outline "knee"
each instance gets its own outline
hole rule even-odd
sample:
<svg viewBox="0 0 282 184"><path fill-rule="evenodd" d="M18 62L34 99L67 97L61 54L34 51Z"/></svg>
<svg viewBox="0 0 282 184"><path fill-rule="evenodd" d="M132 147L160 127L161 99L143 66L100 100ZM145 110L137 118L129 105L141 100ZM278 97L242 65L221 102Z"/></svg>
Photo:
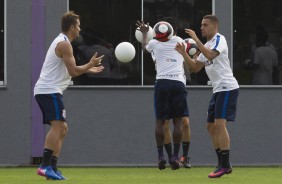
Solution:
<svg viewBox="0 0 282 184"><path fill-rule="evenodd" d="M215 132L216 127L215 127L214 123L208 123L207 125L207 129L210 134L214 134Z"/></svg>
<svg viewBox="0 0 282 184"><path fill-rule="evenodd" d="M66 122L64 122L63 126L61 128L61 134L64 138L67 134L68 132L68 127Z"/></svg>
<svg viewBox="0 0 282 184"><path fill-rule="evenodd" d="M170 130L170 122L168 121L166 121L163 128L164 128L164 132L168 133Z"/></svg>
<svg viewBox="0 0 282 184"><path fill-rule="evenodd" d="M190 119L187 118L183 119L182 124L182 129L185 130L189 130L190 126L189 124L189 120Z"/></svg>
<svg viewBox="0 0 282 184"><path fill-rule="evenodd" d="M57 127L59 133L61 138L63 138L67 135L68 129L67 123L65 122L61 122Z"/></svg>

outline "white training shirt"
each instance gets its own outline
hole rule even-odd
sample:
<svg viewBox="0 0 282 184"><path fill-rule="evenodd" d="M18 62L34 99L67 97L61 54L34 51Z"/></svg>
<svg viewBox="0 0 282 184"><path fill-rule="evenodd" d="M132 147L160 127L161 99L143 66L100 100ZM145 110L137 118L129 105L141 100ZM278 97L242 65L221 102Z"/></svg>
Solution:
<svg viewBox="0 0 282 184"><path fill-rule="evenodd" d="M198 61L206 63L205 64L205 69L213 87L213 93L219 92L222 91L228 91L239 88L238 82L237 81L233 75L233 74L232 70L230 66L230 62L228 58L228 48L226 40L224 36L218 33L211 39L205 45L206 48L217 50L220 54L211 61L207 61L209 60L201 53L197 59Z"/></svg>
<svg viewBox="0 0 282 184"><path fill-rule="evenodd" d="M146 45L146 50L152 54L152 57L154 61L155 59L156 75L156 79L164 79L175 80L180 81L186 84L186 78L184 73L183 62L184 60L182 55L175 50L175 47L178 42L180 43L182 42L186 44L183 39L177 36L173 36L171 39L165 42L161 42L155 39L150 40L147 46Z"/></svg>
<svg viewBox="0 0 282 184"><path fill-rule="evenodd" d="M253 61L254 64L258 64L258 66L255 70L254 72L252 84L257 85L272 85L272 79L273 67L278 66L278 60L276 50L274 49L270 46L260 46L262 47L257 47L254 52L254 56Z"/></svg>
<svg viewBox="0 0 282 184"><path fill-rule="evenodd" d="M71 76L70 76L63 60L63 59L58 57L55 52L55 49L58 43L64 41L70 42L66 35L60 33L54 40L49 48L44 61L43 66L41 70L40 76L36 84L35 85L34 91L34 95L39 94L47 94L58 93L63 94L63 91L67 88L70 83L71 79Z"/></svg>

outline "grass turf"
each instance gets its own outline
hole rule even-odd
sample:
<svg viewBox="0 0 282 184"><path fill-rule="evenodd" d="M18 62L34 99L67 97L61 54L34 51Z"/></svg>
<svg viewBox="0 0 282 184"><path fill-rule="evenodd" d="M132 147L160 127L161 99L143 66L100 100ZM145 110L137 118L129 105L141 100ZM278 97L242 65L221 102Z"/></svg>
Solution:
<svg viewBox="0 0 282 184"><path fill-rule="evenodd" d="M68 184L141 184L208 184L274 184L282 184L282 167L234 167L232 174L222 176L221 178L214 179L210 179L206 176L214 169L210 167L195 167L191 169L186 169L182 168L174 171L169 168L161 171L156 168L61 168L62 171L67 180L63 181L48 181L43 177L36 175L36 168L0 168L0 184L37 184L49 182L60 182Z"/></svg>

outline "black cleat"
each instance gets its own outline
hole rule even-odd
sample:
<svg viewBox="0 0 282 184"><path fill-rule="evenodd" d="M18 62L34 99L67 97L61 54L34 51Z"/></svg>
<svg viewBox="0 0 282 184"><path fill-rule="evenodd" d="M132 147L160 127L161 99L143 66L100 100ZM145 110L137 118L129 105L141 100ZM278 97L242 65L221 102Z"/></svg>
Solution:
<svg viewBox="0 0 282 184"><path fill-rule="evenodd" d="M179 161L177 157L172 157L172 159L170 161L171 168L172 170L176 170L180 168Z"/></svg>
<svg viewBox="0 0 282 184"><path fill-rule="evenodd" d="M158 163L158 167L160 170L164 170L166 167L165 163L166 165L166 160L164 158L160 158Z"/></svg>

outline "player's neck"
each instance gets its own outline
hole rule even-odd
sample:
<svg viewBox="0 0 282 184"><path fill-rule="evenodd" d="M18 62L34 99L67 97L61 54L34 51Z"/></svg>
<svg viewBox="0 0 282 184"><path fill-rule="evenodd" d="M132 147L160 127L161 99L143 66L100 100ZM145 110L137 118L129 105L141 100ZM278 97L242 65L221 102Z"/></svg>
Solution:
<svg viewBox="0 0 282 184"><path fill-rule="evenodd" d="M216 32L212 34L211 35L206 37L207 39L207 41L209 41L218 33Z"/></svg>
<svg viewBox="0 0 282 184"><path fill-rule="evenodd" d="M61 32L66 35L69 41L72 42L74 39L70 33L66 32Z"/></svg>

